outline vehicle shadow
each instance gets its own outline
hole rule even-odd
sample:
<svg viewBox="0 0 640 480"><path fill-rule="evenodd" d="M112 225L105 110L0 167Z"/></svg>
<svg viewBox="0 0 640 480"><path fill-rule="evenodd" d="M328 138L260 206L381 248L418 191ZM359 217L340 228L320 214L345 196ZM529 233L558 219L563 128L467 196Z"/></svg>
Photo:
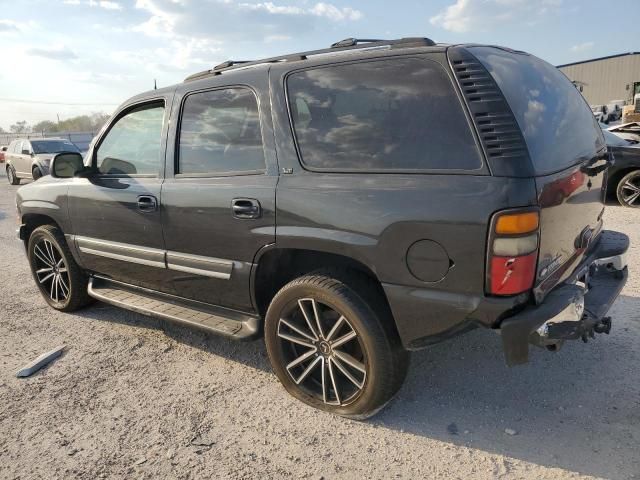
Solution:
<svg viewBox="0 0 640 480"><path fill-rule="evenodd" d="M611 479L627 479L640 472L640 352L640 327L637 313L640 309L640 297L620 296L610 312L614 325L610 336L599 335L587 345L577 342L567 343L560 352L553 354L533 347L530 364L511 368L505 366L499 337L491 331L477 330L453 340L416 353L405 385L392 405L371 421L381 426L538 464ZM515 435L506 434L505 429L516 431Z"/></svg>
<svg viewBox="0 0 640 480"><path fill-rule="evenodd" d="M367 422L373 425L542 465L610 479L626 479L640 471L640 363L640 326L636 312L640 311L640 298L622 295L610 310L614 320L611 336L599 335L587 345L570 341L556 354L532 347L530 364L511 368L505 366L499 334L486 330L476 330L462 336L413 354L411 367L403 388L389 407ZM271 371L262 340L242 343L176 324L97 303L76 314L85 318L163 331L172 340L262 371ZM505 429L515 430L516 435L506 434ZM509 460L503 461L507 469Z"/></svg>
<svg viewBox="0 0 640 480"><path fill-rule="evenodd" d="M261 340L240 342L197 329L175 323L125 310L105 304L97 301L95 304L75 313L75 315L88 319L108 322L154 330L161 331L171 340L203 351L209 354L220 356L239 363L264 371L271 371L268 361L265 347Z"/></svg>

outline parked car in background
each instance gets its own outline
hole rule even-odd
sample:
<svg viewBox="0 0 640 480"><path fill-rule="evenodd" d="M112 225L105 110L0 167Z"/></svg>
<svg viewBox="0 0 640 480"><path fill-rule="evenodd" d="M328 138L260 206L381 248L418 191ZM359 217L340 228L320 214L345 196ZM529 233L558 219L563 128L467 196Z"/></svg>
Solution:
<svg viewBox="0 0 640 480"><path fill-rule="evenodd" d="M78 149L70 140L59 138L47 138L45 139L18 139L11 142L6 153L6 167L7 177L10 184L15 185L19 184L22 178L31 178L36 180L49 173L50 160L56 153L65 152L70 152L79 153Z"/></svg>
<svg viewBox="0 0 640 480"><path fill-rule="evenodd" d="M8 146L4 145L2 146L0 146L0 163L4 163L5 161L5 153L8 148Z"/></svg>
<svg viewBox="0 0 640 480"><path fill-rule="evenodd" d="M614 165L609 170L608 175L607 188L610 196L617 198L620 204L627 207L640 208L640 144L632 140L622 138L606 130L602 133L604 133L607 145L612 153L615 161Z"/></svg>
<svg viewBox="0 0 640 480"><path fill-rule="evenodd" d="M344 40L326 49L249 62L228 62L189 77L181 84L136 95L121 105L92 144L85 160L76 153L59 154L52 159L51 175L17 190L19 228L35 283L50 306L61 311L77 310L95 299L242 341L263 335L271 365L285 388L296 398L319 409L356 419L377 413L403 385L411 352L479 327L499 331L508 365L527 363L531 344L554 352L567 340L585 340L612 327L607 312L626 282L627 235L603 229L605 173L611 161L603 135L582 95L559 69L525 52L490 46L437 44L425 37L384 41Z"/></svg>

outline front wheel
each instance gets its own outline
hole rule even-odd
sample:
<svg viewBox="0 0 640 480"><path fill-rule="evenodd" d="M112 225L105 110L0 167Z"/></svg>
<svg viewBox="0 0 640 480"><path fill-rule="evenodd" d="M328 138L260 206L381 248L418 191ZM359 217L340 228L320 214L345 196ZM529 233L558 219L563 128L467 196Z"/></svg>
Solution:
<svg viewBox="0 0 640 480"><path fill-rule="evenodd" d="M32 171L32 174L33 180L37 180L43 176L42 172L39 167L34 167Z"/></svg>
<svg viewBox="0 0 640 480"><path fill-rule="evenodd" d="M45 300L51 307L61 311L70 312L78 309L90 303L92 298L87 294L88 278L76 263L60 230L52 225L44 225L35 229L30 236L27 247L27 252L33 277Z"/></svg>
<svg viewBox="0 0 640 480"><path fill-rule="evenodd" d="M20 183L20 178L17 177L15 171L11 165L7 165L6 169L8 182L12 185L19 185Z"/></svg>
<svg viewBox="0 0 640 480"><path fill-rule="evenodd" d="M635 170L624 176L619 182L616 191L618 201L624 206L636 208L640 207L640 170Z"/></svg>
<svg viewBox="0 0 640 480"><path fill-rule="evenodd" d="M370 297L360 288L357 293L348 280L340 280L326 274L309 274L286 284L275 296L267 312L265 323L265 340L272 367L287 391L295 397L313 407L350 418L363 419L372 416L387 404L400 387L407 373L409 354L401 346L397 336L382 324L390 321L386 310L362 299Z"/></svg>

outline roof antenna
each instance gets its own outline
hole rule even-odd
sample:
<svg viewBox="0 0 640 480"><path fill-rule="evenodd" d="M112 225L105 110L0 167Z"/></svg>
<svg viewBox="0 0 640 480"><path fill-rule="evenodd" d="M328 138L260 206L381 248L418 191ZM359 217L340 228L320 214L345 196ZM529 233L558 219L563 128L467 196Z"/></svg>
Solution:
<svg viewBox="0 0 640 480"><path fill-rule="evenodd" d="M155 80L154 78L154 90L157 90L156 78Z"/></svg>

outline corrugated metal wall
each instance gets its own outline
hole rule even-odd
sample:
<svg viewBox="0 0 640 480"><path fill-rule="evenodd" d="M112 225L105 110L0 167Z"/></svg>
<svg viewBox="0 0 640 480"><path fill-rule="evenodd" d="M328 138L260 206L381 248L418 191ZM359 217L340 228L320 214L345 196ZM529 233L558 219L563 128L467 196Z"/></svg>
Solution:
<svg viewBox="0 0 640 480"><path fill-rule="evenodd" d="M640 82L640 54L634 54L559 67L559 69L573 81L580 82L583 87L582 93L591 105L599 105L606 104L613 100L625 100L630 102L633 97L633 88L634 82Z"/></svg>

